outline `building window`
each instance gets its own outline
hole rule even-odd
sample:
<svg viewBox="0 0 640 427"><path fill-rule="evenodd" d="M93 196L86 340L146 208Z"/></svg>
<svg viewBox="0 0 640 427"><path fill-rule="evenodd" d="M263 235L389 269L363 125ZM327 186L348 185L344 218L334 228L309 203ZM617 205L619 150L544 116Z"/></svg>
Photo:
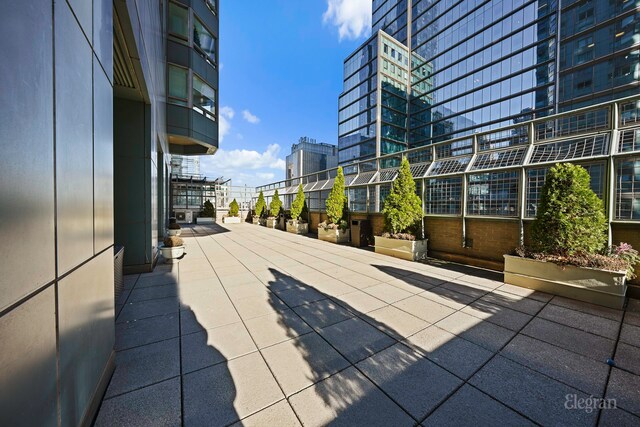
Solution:
<svg viewBox="0 0 640 427"><path fill-rule="evenodd" d="M192 101L193 105L193 109L199 112L209 118L215 121L216 119L216 111L215 90L208 85L194 73L193 80Z"/></svg>
<svg viewBox="0 0 640 427"><path fill-rule="evenodd" d="M169 102L173 104L188 106L188 70L184 68L169 64L168 69L168 88Z"/></svg>
<svg viewBox="0 0 640 427"><path fill-rule="evenodd" d="M620 220L640 220L640 157L634 157L618 160L616 167L616 183L615 219Z"/></svg>
<svg viewBox="0 0 640 427"><path fill-rule="evenodd" d="M200 21L196 18L194 21L193 33L194 41L194 45L204 52L211 63L216 64L216 40L213 36Z"/></svg>
<svg viewBox="0 0 640 427"><path fill-rule="evenodd" d="M189 36L188 31L188 9L180 6L174 3L169 3L169 33L173 35L181 38L187 41Z"/></svg>
<svg viewBox="0 0 640 427"><path fill-rule="evenodd" d="M471 175L468 178L468 193L467 210L469 215L501 216L508 217L518 217L518 184L519 180L517 171L507 171L505 172L495 172Z"/></svg>
<svg viewBox="0 0 640 427"><path fill-rule="evenodd" d="M462 177L452 177L450 178L428 179L425 191L425 206L427 214L456 215L461 215L462 185Z"/></svg>

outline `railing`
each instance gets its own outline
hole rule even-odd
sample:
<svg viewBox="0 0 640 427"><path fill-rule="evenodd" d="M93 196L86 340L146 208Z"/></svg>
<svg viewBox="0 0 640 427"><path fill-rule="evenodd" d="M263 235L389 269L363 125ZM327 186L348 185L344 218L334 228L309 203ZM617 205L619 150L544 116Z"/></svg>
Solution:
<svg viewBox="0 0 640 427"><path fill-rule="evenodd" d="M611 221L640 221L640 177L624 175L619 164L624 163L629 170L629 161L636 162L640 168L640 97L634 96L515 124L510 126L458 138L350 164L344 167L346 190L350 208L353 212L378 213L397 173L397 168L402 157L408 157L423 203L425 216L449 216L467 218L478 217L524 221L535 216L538 195L547 169L557 162L573 162L585 166L592 176L592 186L605 202ZM330 169L292 179L275 182L256 188L256 196L262 190L268 200L277 189L284 198L284 206L289 207L299 184L303 185L311 211L321 211L338 169Z"/></svg>

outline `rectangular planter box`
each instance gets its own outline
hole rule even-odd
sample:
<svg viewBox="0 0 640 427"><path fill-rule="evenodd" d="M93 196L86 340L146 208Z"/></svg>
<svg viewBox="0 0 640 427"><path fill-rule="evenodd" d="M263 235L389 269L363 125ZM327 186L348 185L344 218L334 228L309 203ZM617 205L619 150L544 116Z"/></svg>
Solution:
<svg viewBox="0 0 640 427"><path fill-rule="evenodd" d="M286 224L286 231L291 233L298 234L308 234L308 223L299 223L298 221L292 220L288 220Z"/></svg>
<svg viewBox="0 0 640 427"><path fill-rule="evenodd" d="M223 223L228 224L240 224L240 217L223 217Z"/></svg>
<svg viewBox="0 0 640 427"><path fill-rule="evenodd" d="M566 297L591 303L619 309L623 307L627 290L626 279L626 272L622 271L618 272L571 266L561 266L553 263L515 256L505 255L504 282L510 284Z"/></svg>
<svg viewBox="0 0 640 427"><path fill-rule="evenodd" d="M199 217L196 219L196 223L199 224L214 224L215 222L214 218L210 217Z"/></svg>
<svg viewBox="0 0 640 427"><path fill-rule="evenodd" d="M334 243L348 243L350 236L350 230L342 231L342 229L326 229L322 227L318 227L318 239Z"/></svg>
<svg viewBox="0 0 640 427"><path fill-rule="evenodd" d="M266 227L268 228L277 229L279 224L279 222L277 218L275 219L266 219Z"/></svg>
<svg viewBox="0 0 640 427"><path fill-rule="evenodd" d="M415 261L423 260L427 258L428 239L412 241L388 238L379 236L375 236L375 252L406 260Z"/></svg>
<svg viewBox="0 0 640 427"><path fill-rule="evenodd" d="M252 223L255 225L259 225L260 223L260 218L258 217L252 217Z"/></svg>

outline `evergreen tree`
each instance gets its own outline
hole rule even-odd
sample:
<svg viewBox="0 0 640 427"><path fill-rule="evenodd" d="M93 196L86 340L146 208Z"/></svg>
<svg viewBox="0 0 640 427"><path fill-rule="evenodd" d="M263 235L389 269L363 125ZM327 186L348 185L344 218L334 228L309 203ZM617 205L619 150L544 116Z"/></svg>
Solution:
<svg viewBox="0 0 640 427"><path fill-rule="evenodd" d="M541 193L538 211L532 227L532 237L534 249L549 254L569 256L581 253L592 254L603 250L607 241L607 230L608 224L605 214L603 202L597 196L590 187L590 176L584 168L570 163L558 164L551 168L547 174Z"/></svg>
<svg viewBox="0 0 640 427"><path fill-rule="evenodd" d="M266 208L266 204L263 193L264 192L260 191L258 199L255 206L255 212L257 217L261 217L264 212Z"/></svg>
<svg viewBox="0 0 640 427"><path fill-rule="evenodd" d="M338 167L337 174L331 191L326 201L326 212L330 223L338 224L343 217L344 208L346 200L345 193L345 181L342 167Z"/></svg>
<svg viewBox="0 0 640 427"><path fill-rule="evenodd" d="M294 200L291 205L291 217L295 220L299 220L304 208L305 204L305 196L302 185L301 183L298 188L297 194Z"/></svg>
<svg viewBox="0 0 640 427"><path fill-rule="evenodd" d="M282 205L282 203L279 197L278 190L276 190L274 195L270 203L269 208L271 217L276 217L279 215Z"/></svg>
<svg viewBox="0 0 640 427"><path fill-rule="evenodd" d="M239 206L235 198L234 198L232 202L230 203L229 208L229 216L234 217L238 216L239 210Z"/></svg>
<svg viewBox="0 0 640 427"><path fill-rule="evenodd" d="M390 194L386 197L382 212L384 216L385 224L387 231L394 234L399 233L414 233L423 216L423 212L420 198L416 193L416 184L412 176L409 163L407 159L403 157L399 170L397 178L392 184Z"/></svg>

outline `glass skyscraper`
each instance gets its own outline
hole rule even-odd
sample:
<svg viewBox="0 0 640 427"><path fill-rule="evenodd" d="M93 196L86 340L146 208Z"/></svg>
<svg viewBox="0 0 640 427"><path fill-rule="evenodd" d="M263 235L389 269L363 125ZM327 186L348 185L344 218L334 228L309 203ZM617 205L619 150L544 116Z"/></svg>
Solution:
<svg viewBox="0 0 640 427"><path fill-rule="evenodd" d="M433 0L373 0L373 35L344 62L344 89L339 100L339 160L342 165L386 154L512 125L523 121L636 94L640 77L639 52L640 34L639 3L635 0L530 1L518 0L467 0L455 1Z"/></svg>

